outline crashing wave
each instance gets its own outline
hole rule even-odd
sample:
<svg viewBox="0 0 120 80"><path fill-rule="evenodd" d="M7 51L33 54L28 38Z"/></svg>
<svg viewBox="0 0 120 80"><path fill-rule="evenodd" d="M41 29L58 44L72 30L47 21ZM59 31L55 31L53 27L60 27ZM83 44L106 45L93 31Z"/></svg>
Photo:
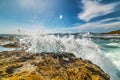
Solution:
<svg viewBox="0 0 120 80"><path fill-rule="evenodd" d="M111 76L111 80L120 80L120 73L117 67L113 63L110 59L105 56L97 44L96 44L88 37L84 37L86 36L86 35L82 34L78 35L77 38L73 35L66 35L62 36L56 35L49 35L45 34L47 35L37 35L24 37L24 38L20 40L20 44L22 49L27 50L25 51L33 53L50 52L68 52L73 53L77 56L75 57L83 57L81 58L86 59L92 61L93 63L98 65L99 66L106 72ZM90 36L89 35L88 33L87 36ZM81 37L82 35L82 39Z"/></svg>

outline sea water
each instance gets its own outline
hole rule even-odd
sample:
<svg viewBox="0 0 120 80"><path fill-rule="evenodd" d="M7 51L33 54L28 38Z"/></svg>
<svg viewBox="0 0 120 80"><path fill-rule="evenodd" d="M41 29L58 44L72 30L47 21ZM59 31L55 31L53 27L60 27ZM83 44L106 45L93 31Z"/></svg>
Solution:
<svg viewBox="0 0 120 80"><path fill-rule="evenodd" d="M49 34L39 35L31 35L24 38L20 40L21 47L28 52L34 53L49 52L68 52L72 53L77 57L81 57L81 58L89 60L101 67L104 71L110 75L111 79L112 80L120 80L120 35L113 35L97 34L92 34L86 33L88 34L59 34L51 35L53 34L47 35Z"/></svg>
<svg viewBox="0 0 120 80"><path fill-rule="evenodd" d="M120 80L120 35L114 35L96 34L89 34L91 33L83 34L79 33L75 34L64 34L60 33L62 34L50 34L32 35L26 36L22 38L20 38L20 41L21 49L27 50L25 51L32 53L50 52L68 52L72 53L77 57L81 57L81 58L89 60L101 67L104 71L110 75L111 79L112 80Z"/></svg>
<svg viewBox="0 0 120 80"><path fill-rule="evenodd" d="M11 51L16 49L13 48L5 48L0 46L0 52L5 51Z"/></svg>

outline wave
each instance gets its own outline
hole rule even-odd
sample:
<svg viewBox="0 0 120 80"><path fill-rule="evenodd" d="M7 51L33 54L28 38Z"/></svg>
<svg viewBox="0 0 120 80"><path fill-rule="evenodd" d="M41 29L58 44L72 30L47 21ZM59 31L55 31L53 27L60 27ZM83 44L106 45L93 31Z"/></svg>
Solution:
<svg viewBox="0 0 120 80"><path fill-rule="evenodd" d="M105 44L109 46L120 47L120 43L108 43L110 44Z"/></svg>
<svg viewBox="0 0 120 80"><path fill-rule="evenodd" d="M109 50L111 51L105 52L103 53L108 57L112 59L110 60L112 60L114 64L116 64L119 69L120 69L120 57L119 59L120 53L120 49L118 48L114 49Z"/></svg>
<svg viewBox="0 0 120 80"><path fill-rule="evenodd" d="M101 51L100 47L96 44L88 37L89 38L84 37L83 33L82 36L82 38L80 37L81 35L79 35L76 39L74 35L67 35L67 36L65 35L61 37L62 36L56 35L58 36L52 35L47 35L31 36L33 35L25 37L22 39L20 39L20 44L22 49L27 50L25 51L33 53L50 52L67 52L74 53L75 56L78 57L92 61L93 63L98 65L99 66L106 72L111 76L111 80L120 80L120 72L118 68L116 66L108 56L107 56ZM89 37L89 34L88 35Z"/></svg>

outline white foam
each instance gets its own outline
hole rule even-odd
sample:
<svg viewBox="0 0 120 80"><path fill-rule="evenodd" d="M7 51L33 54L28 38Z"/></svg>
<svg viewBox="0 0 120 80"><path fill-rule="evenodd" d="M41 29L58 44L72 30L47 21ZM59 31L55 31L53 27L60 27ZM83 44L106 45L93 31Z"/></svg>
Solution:
<svg viewBox="0 0 120 80"><path fill-rule="evenodd" d="M110 43L108 44L105 45L111 46L120 47L120 43Z"/></svg>
<svg viewBox="0 0 120 80"><path fill-rule="evenodd" d="M74 36L72 35L61 37L57 36L57 37L53 35L40 35L38 36L30 36L26 37L20 41L20 42L22 49L26 50L26 51L34 53L49 52L68 52L73 53L78 57L82 57L83 59L87 59L93 62L93 63L98 65L99 66L106 72L111 76L111 80L120 80L120 77L117 75L120 74L118 68L114 64L110 58L107 57L109 56L104 55L102 51L100 49L98 45L91 41L92 40L88 38L84 38L80 39L78 36L78 38L74 38Z"/></svg>
<svg viewBox="0 0 120 80"><path fill-rule="evenodd" d="M120 54L120 49L115 49L117 50L112 50L109 52L105 53L107 57L111 58L111 59L116 66L120 69L120 56L119 58Z"/></svg>

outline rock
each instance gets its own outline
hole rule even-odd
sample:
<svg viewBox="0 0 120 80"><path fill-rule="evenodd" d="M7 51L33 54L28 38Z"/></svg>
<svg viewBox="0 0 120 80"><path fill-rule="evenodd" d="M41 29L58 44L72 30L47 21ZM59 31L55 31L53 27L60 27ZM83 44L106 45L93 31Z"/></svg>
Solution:
<svg viewBox="0 0 120 80"><path fill-rule="evenodd" d="M11 45L12 43L12 46L14 42L15 44L19 42L19 39L12 35L10 36L11 35L7 36L4 36L6 35L2 36L1 34L0 39L0 45L2 46L3 45L10 44Z"/></svg>
<svg viewBox="0 0 120 80"><path fill-rule="evenodd" d="M83 58L79 58L75 57L72 53L61 52L63 53L51 53L47 52L32 54L33 53L28 53L24 51L20 51L14 50L16 51L8 51L0 52L0 80L110 80L110 76L107 74L99 67L91 62L91 61L81 59Z"/></svg>
<svg viewBox="0 0 120 80"><path fill-rule="evenodd" d="M12 43L10 43L2 45L2 47L9 48L20 48L19 44L16 42Z"/></svg>

